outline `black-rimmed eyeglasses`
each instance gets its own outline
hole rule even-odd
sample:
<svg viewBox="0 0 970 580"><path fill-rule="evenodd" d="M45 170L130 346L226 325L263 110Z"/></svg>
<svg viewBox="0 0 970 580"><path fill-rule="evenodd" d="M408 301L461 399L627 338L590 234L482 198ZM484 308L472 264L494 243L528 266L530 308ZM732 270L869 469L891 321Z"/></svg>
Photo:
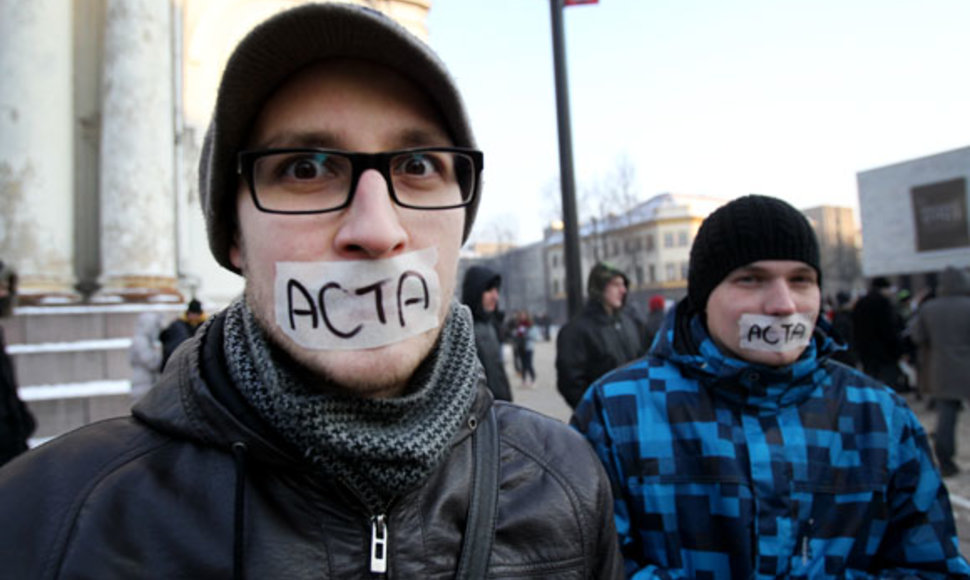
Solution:
<svg viewBox="0 0 970 580"><path fill-rule="evenodd" d="M375 169L385 178L391 197L397 205L408 208L434 210L464 207L473 201L483 164L483 153L473 149L449 147L429 147L368 154L316 148L291 148L242 151L238 155L238 172L247 182L255 205L262 211L271 213L296 214L320 213L339 210L350 205L360 177L365 170Z"/></svg>

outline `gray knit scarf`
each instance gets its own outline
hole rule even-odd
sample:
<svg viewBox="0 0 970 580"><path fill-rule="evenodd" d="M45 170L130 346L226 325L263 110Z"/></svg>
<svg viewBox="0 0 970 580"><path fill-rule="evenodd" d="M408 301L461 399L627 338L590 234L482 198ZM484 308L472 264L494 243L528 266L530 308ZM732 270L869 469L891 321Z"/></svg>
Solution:
<svg viewBox="0 0 970 580"><path fill-rule="evenodd" d="M242 395L263 419L328 477L336 478L350 488L375 515L383 513L394 498L424 480L444 457L449 443L467 417L474 400L479 370L470 310L453 301L428 370L415 374L414 382L403 396L389 399L370 399L321 391L279 362L280 355L273 352L263 331L242 298L229 305L226 316L224 346L230 374Z"/></svg>

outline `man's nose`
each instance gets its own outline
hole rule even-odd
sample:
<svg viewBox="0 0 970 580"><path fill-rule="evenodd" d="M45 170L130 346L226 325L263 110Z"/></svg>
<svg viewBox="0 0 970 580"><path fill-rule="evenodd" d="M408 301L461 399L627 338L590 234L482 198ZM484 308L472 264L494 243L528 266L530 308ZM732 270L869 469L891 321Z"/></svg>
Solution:
<svg viewBox="0 0 970 580"><path fill-rule="evenodd" d="M363 172L358 180L351 205L345 210L335 241L338 251L342 254L350 257L363 258L388 257L405 250L409 234L400 221L399 209L390 196L389 185L379 171L371 169Z"/></svg>
<svg viewBox="0 0 970 580"><path fill-rule="evenodd" d="M772 280L768 286L764 306L766 314L777 315L788 315L796 312L796 306L793 294L787 280L782 279Z"/></svg>

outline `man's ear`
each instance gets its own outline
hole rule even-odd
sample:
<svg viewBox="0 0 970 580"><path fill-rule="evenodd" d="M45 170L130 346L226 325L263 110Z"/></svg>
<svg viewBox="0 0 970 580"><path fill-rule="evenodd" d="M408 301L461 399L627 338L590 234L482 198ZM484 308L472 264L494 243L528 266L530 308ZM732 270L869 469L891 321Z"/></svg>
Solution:
<svg viewBox="0 0 970 580"><path fill-rule="evenodd" d="M229 255L230 261L240 272L244 272L244 253L242 250L242 242L238 229L236 229L229 250Z"/></svg>

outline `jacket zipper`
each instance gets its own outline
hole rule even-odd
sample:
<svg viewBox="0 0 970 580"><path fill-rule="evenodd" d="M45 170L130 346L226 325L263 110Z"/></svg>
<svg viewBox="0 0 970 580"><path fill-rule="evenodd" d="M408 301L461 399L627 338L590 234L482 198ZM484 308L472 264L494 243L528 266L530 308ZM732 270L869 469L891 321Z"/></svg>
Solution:
<svg viewBox="0 0 970 580"><path fill-rule="evenodd" d="M385 574L387 571L388 549L388 540L387 519L384 513L371 518L371 539L370 572L378 574Z"/></svg>
<svg viewBox="0 0 970 580"><path fill-rule="evenodd" d="M806 567L812 558L812 554L809 537L814 525L814 519L809 517L808 523L808 528L802 537L801 548L802 565Z"/></svg>

